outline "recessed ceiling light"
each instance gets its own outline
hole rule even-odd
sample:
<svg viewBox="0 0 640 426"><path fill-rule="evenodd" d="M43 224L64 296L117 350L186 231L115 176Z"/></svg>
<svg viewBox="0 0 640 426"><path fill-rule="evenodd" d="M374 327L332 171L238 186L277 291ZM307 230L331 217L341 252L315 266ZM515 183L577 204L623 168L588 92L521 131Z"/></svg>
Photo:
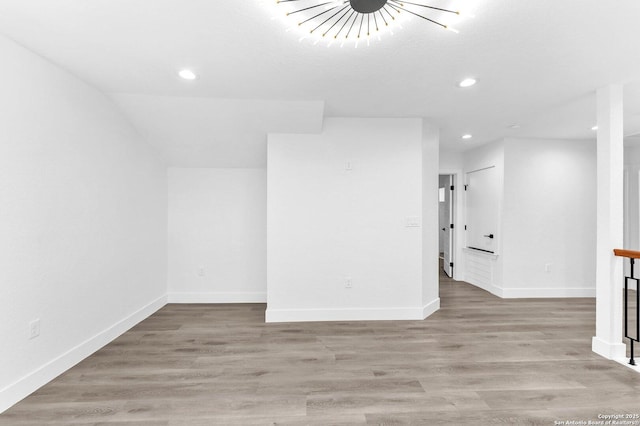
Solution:
<svg viewBox="0 0 640 426"><path fill-rule="evenodd" d="M512 124L507 127L510 129L519 129L521 126L518 124Z"/></svg>
<svg viewBox="0 0 640 426"><path fill-rule="evenodd" d="M476 84L477 80L473 78L466 78L458 83L458 86L462 88L470 87Z"/></svg>
<svg viewBox="0 0 640 426"><path fill-rule="evenodd" d="M462 139L471 139L472 137L472 135L470 134L466 134L462 136Z"/></svg>
<svg viewBox="0 0 640 426"><path fill-rule="evenodd" d="M188 69L182 69L178 73L181 78L187 80L195 80L197 77L197 75L192 71Z"/></svg>
<svg viewBox="0 0 640 426"><path fill-rule="evenodd" d="M596 125L597 126L593 126L591 129L592 131L596 131L598 130L598 126Z"/></svg>

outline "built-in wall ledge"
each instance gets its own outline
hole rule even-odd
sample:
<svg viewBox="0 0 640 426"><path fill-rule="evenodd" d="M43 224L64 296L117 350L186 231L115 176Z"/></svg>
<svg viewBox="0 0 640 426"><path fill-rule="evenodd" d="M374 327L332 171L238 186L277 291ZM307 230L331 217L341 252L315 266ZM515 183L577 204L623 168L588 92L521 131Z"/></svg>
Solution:
<svg viewBox="0 0 640 426"><path fill-rule="evenodd" d="M478 249L467 247L463 247L463 252L469 253L475 255L483 256L490 259L497 259L499 255L497 254Z"/></svg>
<svg viewBox="0 0 640 426"><path fill-rule="evenodd" d="M629 368L638 373L640 373L640 366L636 365L630 365L629 363L629 359L627 358L617 358L612 360L623 365Z"/></svg>

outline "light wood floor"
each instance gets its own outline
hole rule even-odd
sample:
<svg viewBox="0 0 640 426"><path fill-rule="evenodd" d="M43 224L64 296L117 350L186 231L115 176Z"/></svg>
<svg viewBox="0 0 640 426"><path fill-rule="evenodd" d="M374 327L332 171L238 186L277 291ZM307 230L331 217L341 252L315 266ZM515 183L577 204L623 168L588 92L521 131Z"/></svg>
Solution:
<svg viewBox="0 0 640 426"><path fill-rule="evenodd" d="M594 334L594 299L501 300L468 284L442 280L441 289L442 309L424 321L355 322L264 324L264 305L169 305L63 375L0 416L0 425L252 425L408 424L423 425L553 425L556 420L597 420L599 414L640 414L640 375L616 363L605 360L591 353L591 338Z"/></svg>

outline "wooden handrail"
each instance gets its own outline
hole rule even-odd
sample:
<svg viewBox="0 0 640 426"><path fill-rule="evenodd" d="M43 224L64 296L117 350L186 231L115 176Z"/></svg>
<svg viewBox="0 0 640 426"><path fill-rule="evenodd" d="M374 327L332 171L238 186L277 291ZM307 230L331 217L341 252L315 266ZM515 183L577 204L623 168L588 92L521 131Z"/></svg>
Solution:
<svg viewBox="0 0 640 426"><path fill-rule="evenodd" d="M629 258L629 273L624 278L624 295L623 293L624 317L623 321L624 327L624 337L630 340L630 356L629 365L636 365L634 354L634 343L640 343L640 312L637 308L640 304L640 294L637 290L631 293L629 284L632 280L636 284L640 281L635 277L634 272L635 260L640 258L640 251L636 251L621 249L614 249L615 256L624 257ZM629 299L635 298L635 309L630 309ZM632 321L631 325L629 319L631 314ZM631 328L633 332L630 334L629 329Z"/></svg>
<svg viewBox="0 0 640 426"><path fill-rule="evenodd" d="M640 251L635 251L623 249L614 249L614 252L615 256L624 257L634 259L640 259Z"/></svg>

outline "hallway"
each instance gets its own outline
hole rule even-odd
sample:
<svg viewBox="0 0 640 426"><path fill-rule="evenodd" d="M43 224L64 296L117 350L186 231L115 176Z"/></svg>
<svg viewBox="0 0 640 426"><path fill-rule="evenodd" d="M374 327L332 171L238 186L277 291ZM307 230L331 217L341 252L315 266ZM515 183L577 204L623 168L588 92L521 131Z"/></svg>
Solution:
<svg viewBox="0 0 640 426"><path fill-rule="evenodd" d="M395 424L479 424L553 425L555 420L598 420L598 414L640 414L640 376L615 362L607 361L591 352L591 338L594 332L594 299L502 300L468 284L444 279L441 283L441 310L423 321L338 322L279 324L264 324L264 305L169 305L92 356L0 416L0 425L140 425Z"/></svg>

